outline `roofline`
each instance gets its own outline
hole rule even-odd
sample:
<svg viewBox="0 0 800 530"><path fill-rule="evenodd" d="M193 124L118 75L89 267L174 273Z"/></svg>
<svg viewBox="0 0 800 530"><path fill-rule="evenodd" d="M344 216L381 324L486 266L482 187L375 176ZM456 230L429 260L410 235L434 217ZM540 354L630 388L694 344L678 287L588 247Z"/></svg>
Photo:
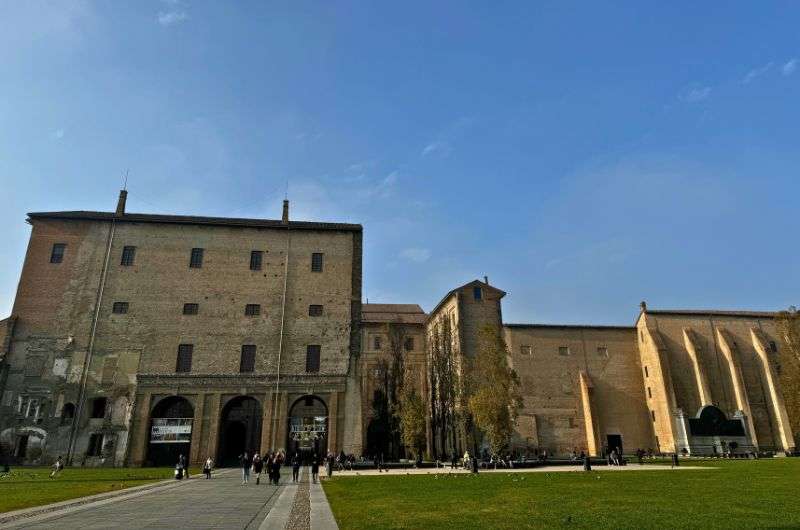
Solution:
<svg viewBox="0 0 800 530"><path fill-rule="evenodd" d="M479 284L483 287L487 287L492 289L500 293L502 299L507 293L500 289L489 284L476 279L466 283L449 291L439 302L428 314L429 320L431 316L438 311L441 306L453 295L458 291L466 287L475 283Z"/></svg>
<svg viewBox="0 0 800 530"><path fill-rule="evenodd" d="M688 309L680 310L654 310L648 309L639 313L634 325L637 326L643 314L670 316L686 316L725 317L735 317L754 318L773 319L777 315L778 311L758 311L736 310L692 310Z"/></svg>
<svg viewBox="0 0 800 530"><path fill-rule="evenodd" d="M583 329L606 330L617 330L634 331L636 326L603 325L590 325L568 324L538 324L516 323L505 323L502 327L515 328L529 328L544 329L548 328L553 329Z"/></svg>
<svg viewBox="0 0 800 530"><path fill-rule="evenodd" d="M239 227L308 230L321 230L363 232L363 226L358 224L303 221L290 221L286 223L279 220L244 218L235 218L173 215L153 214L127 213L120 215L110 212L82 211L60 211L58 212L31 212L27 214L29 223L31 219L49 219L95 221L109 221L113 220L119 222L172 224Z"/></svg>

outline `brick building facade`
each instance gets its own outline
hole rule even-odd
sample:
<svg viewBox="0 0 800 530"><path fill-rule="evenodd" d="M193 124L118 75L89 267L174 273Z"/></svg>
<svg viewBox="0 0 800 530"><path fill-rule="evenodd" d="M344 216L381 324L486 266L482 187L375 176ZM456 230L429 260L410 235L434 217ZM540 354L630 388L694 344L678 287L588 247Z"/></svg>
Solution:
<svg viewBox="0 0 800 530"><path fill-rule="evenodd" d="M116 212L54 212L29 214L31 236L11 317L0 321L0 447L22 462L41 463L66 454L76 465L172 464L180 453L197 463L210 455L224 465L244 450L298 449L307 452L371 453L393 444L391 454L403 454L396 439L380 422L380 403L394 383L386 379L388 364L401 357L412 384L428 399L432 418L438 413L430 398L437 384L430 365L431 350L447 351L455 374L460 374L462 358L476 355L478 333L486 324L502 330L521 383L524 403L512 444L522 451L545 449L552 455L584 450L597 455L610 446L700 453L718 451L733 440L743 447L782 451L795 448L777 377L776 354L780 344L769 313L649 311L644 307L634 327L503 324L500 301L507 293L478 280L450 291L428 315L416 304L361 304L362 226L353 224L290 221L286 202L281 221L137 214L125 213L126 192L121 192ZM440 454L465 449L467 436L455 428L436 434L428 418L427 453Z"/></svg>

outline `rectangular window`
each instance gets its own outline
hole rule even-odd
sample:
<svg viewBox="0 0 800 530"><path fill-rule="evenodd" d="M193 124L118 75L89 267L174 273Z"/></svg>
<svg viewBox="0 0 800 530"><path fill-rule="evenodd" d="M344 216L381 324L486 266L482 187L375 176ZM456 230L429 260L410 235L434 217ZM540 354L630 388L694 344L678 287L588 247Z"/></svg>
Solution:
<svg viewBox="0 0 800 530"><path fill-rule="evenodd" d="M320 361L321 345L307 345L306 366L306 372L319 372L320 368Z"/></svg>
<svg viewBox="0 0 800 530"><path fill-rule="evenodd" d="M482 290L481 288L477 286L473 288L473 295L475 300L482 300Z"/></svg>
<svg viewBox="0 0 800 530"><path fill-rule="evenodd" d="M92 419L101 419L105 417L106 411L107 402L107 398L103 397L99 397L92 400L91 409L90 414Z"/></svg>
<svg viewBox="0 0 800 530"><path fill-rule="evenodd" d="M608 348L605 346L601 346L597 347L597 352L598 356L603 357L608 357Z"/></svg>
<svg viewBox="0 0 800 530"><path fill-rule="evenodd" d="M60 243L55 243L52 248L50 260L50 263L62 263L64 255L66 246L66 244Z"/></svg>
<svg viewBox="0 0 800 530"><path fill-rule="evenodd" d="M311 266L311 272L323 272L323 253L312 253Z"/></svg>
<svg viewBox="0 0 800 530"><path fill-rule="evenodd" d="M323 312L323 306L321 305L313 305L313 304L309 306L309 308L308 314L313 317L322 316Z"/></svg>
<svg viewBox="0 0 800 530"><path fill-rule="evenodd" d="M382 341L380 336L374 336L373 339L373 350L380 350L382 347Z"/></svg>
<svg viewBox="0 0 800 530"><path fill-rule="evenodd" d="M257 271L262 270L263 251L257 251L253 250L255 251L251 251L250 264L250 270Z"/></svg>
<svg viewBox="0 0 800 530"><path fill-rule="evenodd" d="M183 307L183 314L186 315L197 315L199 310L199 304L197 303L185 303Z"/></svg>
<svg viewBox="0 0 800 530"><path fill-rule="evenodd" d="M178 348L178 352L176 364L176 372L187 373L191 371L193 348L193 344L181 344Z"/></svg>
<svg viewBox="0 0 800 530"><path fill-rule="evenodd" d="M240 372L243 373L250 373L254 371L256 350L256 345L243 345L241 349Z"/></svg>
<svg viewBox="0 0 800 530"><path fill-rule="evenodd" d="M646 379L647 378L649 377L648 367L646 366L644 366L644 371Z"/></svg>
<svg viewBox="0 0 800 530"><path fill-rule="evenodd" d="M203 259L204 249L202 248L193 248L191 251L190 261L189 268L201 268L203 263Z"/></svg>
<svg viewBox="0 0 800 530"><path fill-rule="evenodd" d="M525 355L528 356L532 355L532 346L530 345L521 345L520 350L521 355Z"/></svg>
<svg viewBox="0 0 800 530"><path fill-rule="evenodd" d="M90 435L86 456L101 456L102 452L103 438L103 433L94 433Z"/></svg>
<svg viewBox="0 0 800 530"><path fill-rule="evenodd" d="M559 346L558 351L559 355L563 356L567 356L570 354L570 350L568 346Z"/></svg>
<svg viewBox="0 0 800 530"><path fill-rule="evenodd" d="M656 420L655 411L653 410L651 410L651 417L653 422L657 421Z"/></svg>
<svg viewBox="0 0 800 530"><path fill-rule="evenodd" d="M121 266L131 266L134 264L136 247L134 246L124 246L122 252L121 263L120 261Z"/></svg>
<svg viewBox="0 0 800 530"><path fill-rule="evenodd" d="M258 304L247 304L245 308L245 316L256 316L260 315L260 305Z"/></svg>
<svg viewBox="0 0 800 530"><path fill-rule="evenodd" d="M647 387L648 398L652 398L652 394L651 389L650 387Z"/></svg>
<svg viewBox="0 0 800 530"><path fill-rule="evenodd" d="M114 302L112 308L112 312L115 314L124 314L128 313L129 303L127 302Z"/></svg>
<svg viewBox="0 0 800 530"><path fill-rule="evenodd" d="M404 344L404 348L406 351L410 351L414 350L414 339L413 337L409 337L405 339Z"/></svg>
<svg viewBox="0 0 800 530"><path fill-rule="evenodd" d="M772 353L777 353L778 351L777 345L775 341L770 341L769 344L769 348Z"/></svg>

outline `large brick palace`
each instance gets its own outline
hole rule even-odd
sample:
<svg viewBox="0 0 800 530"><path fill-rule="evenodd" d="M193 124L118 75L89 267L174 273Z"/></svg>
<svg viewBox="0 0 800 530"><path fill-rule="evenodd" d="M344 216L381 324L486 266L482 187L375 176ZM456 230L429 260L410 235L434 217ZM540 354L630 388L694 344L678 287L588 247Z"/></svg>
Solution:
<svg viewBox="0 0 800 530"><path fill-rule="evenodd" d="M783 452L796 447L778 380L777 353L781 347L771 313L744 311L673 311L648 309L644 303L633 326L582 326L503 323L500 300L507 294L484 279L472 281L447 293L428 314L414 304L362 304L362 225L291 221L286 201L281 221L126 213L123 190L115 212L64 211L28 214L32 232L12 314L0 324L0 449L22 462L43 463L63 454L78 465L131 465L174 463L177 453L188 454L193 463L211 456L224 463L246 448L262 450L282 449L365 454L384 447L374 408L384 381L389 349L401 347L412 383L428 398L435 383L429 364L431 348L438 341L458 367L459 359L477 354L479 330L488 324L502 331L525 399L511 444L519 450L564 454L576 450L596 455L611 447L705 454L721 451L733 441L742 449ZM464 450L467 437L456 429L439 437L428 419L427 454L432 455Z"/></svg>

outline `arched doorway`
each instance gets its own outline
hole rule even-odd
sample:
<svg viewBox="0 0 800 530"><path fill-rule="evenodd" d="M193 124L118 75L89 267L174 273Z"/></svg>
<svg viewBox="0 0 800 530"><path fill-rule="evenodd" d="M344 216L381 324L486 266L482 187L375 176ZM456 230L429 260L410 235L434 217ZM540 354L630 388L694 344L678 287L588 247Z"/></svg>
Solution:
<svg viewBox="0 0 800 530"><path fill-rule="evenodd" d="M260 404L255 398L247 396L239 396L232 399L225 405L221 417L219 436L219 447L217 461L219 466L232 466L237 464L239 455L246 451L251 454L256 451L260 451L262 423L262 409Z"/></svg>
<svg viewBox="0 0 800 530"><path fill-rule="evenodd" d="M311 395L306 395L296 400L289 411L289 423L287 447L291 453L299 452L304 460L309 460L314 454L323 455L327 452L328 410L326 404L321 398Z"/></svg>
<svg viewBox="0 0 800 530"><path fill-rule="evenodd" d="M179 396L172 396L163 399L156 404L151 415L147 462L155 466L175 466L181 454L188 461L190 454L193 417L193 408L191 404L186 398Z"/></svg>

